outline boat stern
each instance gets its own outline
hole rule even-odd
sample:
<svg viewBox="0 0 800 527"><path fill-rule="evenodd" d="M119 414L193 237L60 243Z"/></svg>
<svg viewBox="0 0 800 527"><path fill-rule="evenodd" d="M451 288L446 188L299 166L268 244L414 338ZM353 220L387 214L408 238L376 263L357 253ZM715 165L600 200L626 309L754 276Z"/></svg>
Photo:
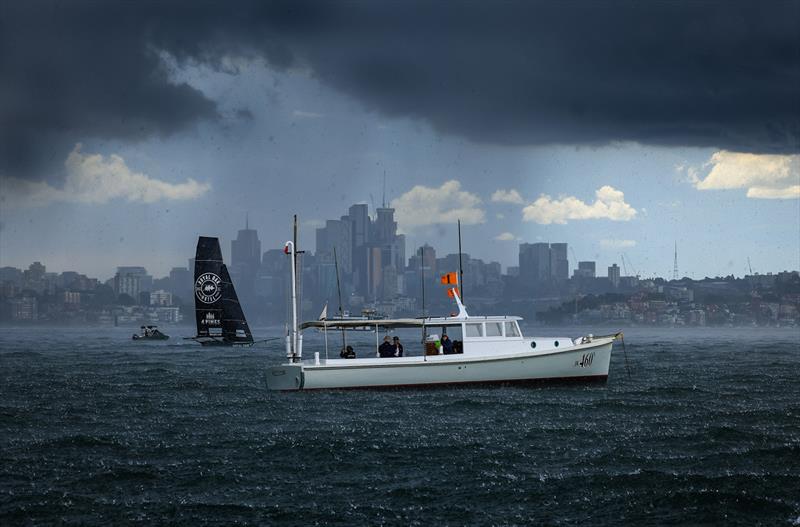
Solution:
<svg viewBox="0 0 800 527"><path fill-rule="evenodd" d="M267 388L271 390L282 391L288 391L299 390L303 388L304 380L304 374L302 365L298 364L284 364L267 368L265 376L266 380Z"/></svg>

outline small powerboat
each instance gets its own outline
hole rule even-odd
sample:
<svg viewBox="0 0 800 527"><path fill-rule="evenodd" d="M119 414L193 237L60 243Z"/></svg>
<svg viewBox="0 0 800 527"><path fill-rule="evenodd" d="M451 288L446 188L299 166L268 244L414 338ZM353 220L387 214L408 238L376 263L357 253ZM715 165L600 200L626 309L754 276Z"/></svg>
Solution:
<svg viewBox="0 0 800 527"><path fill-rule="evenodd" d="M148 326L141 326L142 334L135 334L132 336L132 340L168 340L169 336L163 333L157 329L157 326L150 325Z"/></svg>

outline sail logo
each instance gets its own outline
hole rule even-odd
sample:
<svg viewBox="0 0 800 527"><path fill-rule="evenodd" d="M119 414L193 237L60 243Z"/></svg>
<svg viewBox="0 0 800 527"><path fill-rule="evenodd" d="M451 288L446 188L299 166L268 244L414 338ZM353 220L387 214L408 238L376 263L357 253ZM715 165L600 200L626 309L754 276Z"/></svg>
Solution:
<svg viewBox="0 0 800 527"><path fill-rule="evenodd" d="M210 312L205 315L204 319L202 319L202 324L208 326L219 326L220 322L213 313Z"/></svg>
<svg viewBox="0 0 800 527"><path fill-rule="evenodd" d="M196 297L203 303L209 304L217 302L221 296L221 280L219 276L213 273L204 273L197 278L195 285L195 289Z"/></svg>

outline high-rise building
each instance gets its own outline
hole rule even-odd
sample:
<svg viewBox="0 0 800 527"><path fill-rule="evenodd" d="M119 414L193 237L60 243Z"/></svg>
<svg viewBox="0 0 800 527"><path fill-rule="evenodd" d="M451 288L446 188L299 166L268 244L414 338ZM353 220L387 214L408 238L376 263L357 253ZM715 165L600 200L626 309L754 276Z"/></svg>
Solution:
<svg viewBox="0 0 800 527"><path fill-rule="evenodd" d="M530 286L539 283L565 280L569 278L569 264L567 256L568 245L564 243L555 243L551 244L545 243L522 243L519 247L519 275L524 285Z"/></svg>
<svg viewBox="0 0 800 527"><path fill-rule="evenodd" d="M567 243L552 243L550 246L550 254L551 258L550 269L550 277L556 280L567 280L569 277L569 266L567 254Z"/></svg>
<svg viewBox="0 0 800 527"><path fill-rule="evenodd" d="M551 260L549 243L522 243L519 247L519 262L520 276L522 283L529 286L549 279L551 274L550 269Z"/></svg>
<svg viewBox="0 0 800 527"><path fill-rule="evenodd" d="M193 269L189 269L181 267L175 267L171 269L169 277L170 291L174 296L176 296L186 303L191 303L193 294Z"/></svg>
<svg viewBox="0 0 800 527"><path fill-rule="evenodd" d="M263 252L262 262L254 290L259 295L275 302L282 302L288 294L290 281L290 265L291 257L285 254L283 250L279 249L271 249Z"/></svg>
<svg viewBox="0 0 800 527"><path fill-rule="evenodd" d="M383 252L380 247L374 246L368 246L366 249L367 260L366 277L367 290L365 292L368 299L374 299L382 294L383 264Z"/></svg>
<svg viewBox="0 0 800 527"><path fill-rule="evenodd" d="M397 229L397 224L394 220L394 208L381 207L376 210L377 215L372 227L372 234L371 241L381 245L394 243Z"/></svg>
<svg viewBox="0 0 800 527"><path fill-rule="evenodd" d="M618 288L620 281L620 268L616 263L609 267L608 268L608 278L614 288Z"/></svg>
<svg viewBox="0 0 800 527"><path fill-rule="evenodd" d="M368 205L364 204L355 204L350 207L348 211L348 217L352 227L352 245L354 249L360 247L369 242L370 219L369 216Z"/></svg>
<svg viewBox="0 0 800 527"><path fill-rule="evenodd" d="M434 248L426 243L418 249L417 253L420 257L420 262L427 276L431 276L435 275L437 271L437 261L435 248Z"/></svg>
<svg viewBox="0 0 800 527"><path fill-rule="evenodd" d="M341 277L348 277L352 271L352 226L348 216L344 216L339 220L327 220L325 227L316 229L316 249L315 254L320 255L330 255L329 261L333 263L334 248L336 253Z"/></svg>
<svg viewBox="0 0 800 527"><path fill-rule="evenodd" d="M260 267L261 257L261 244L255 229L249 229L249 220L246 220L246 225L244 229L238 231L236 240L231 240L231 260L230 271L233 279L237 286L237 292L242 296L247 295L252 288L257 274Z"/></svg>
<svg viewBox="0 0 800 527"><path fill-rule="evenodd" d="M587 278L596 278L596 262L592 261L580 261L577 268L574 273L574 277Z"/></svg>
<svg viewBox="0 0 800 527"><path fill-rule="evenodd" d="M347 216L351 226L351 269L353 278L352 281L356 291L363 295L365 294L368 288L367 277L367 251L366 247L370 240L370 226L369 210L367 204L354 204L349 208Z"/></svg>
<svg viewBox="0 0 800 527"><path fill-rule="evenodd" d="M145 268L140 266L119 266L113 280L114 290L117 295L124 294L128 295L134 299L138 299L141 292L148 292L152 290L153 280L152 276L148 274Z"/></svg>

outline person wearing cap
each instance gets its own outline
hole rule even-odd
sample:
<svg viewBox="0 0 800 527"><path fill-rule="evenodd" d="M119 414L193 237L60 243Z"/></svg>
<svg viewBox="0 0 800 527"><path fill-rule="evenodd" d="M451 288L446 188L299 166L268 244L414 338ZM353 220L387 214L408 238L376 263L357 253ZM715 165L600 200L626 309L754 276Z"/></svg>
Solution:
<svg viewBox="0 0 800 527"><path fill-rule="evenodd" d="M392 340L393 340L393 344L394 354L393 356L398 357L402 357L403 355L403 347L398 336L394 336Z"/></svg>
<svg viewBox="0 0 800 527"><path fill-rule="evenodd" d="M395 352L394 346L391 343L390 338L387 334L383 339L383 343L379 346L378 353L380 358L386 358L393 357Z"/></svg>

